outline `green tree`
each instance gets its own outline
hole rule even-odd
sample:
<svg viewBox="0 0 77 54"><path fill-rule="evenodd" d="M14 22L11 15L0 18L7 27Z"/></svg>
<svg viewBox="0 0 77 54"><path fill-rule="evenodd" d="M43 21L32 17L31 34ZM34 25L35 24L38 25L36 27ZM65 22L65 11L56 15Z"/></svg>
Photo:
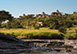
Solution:
<svg viewBox="0 0 77 54"><path fill-rule="evenodd" d="M3 10L1 11L0 12L0 26L1 28L1 23L4 21L9 20L10 22L13 18L10 13L4 10Z"/></svg>

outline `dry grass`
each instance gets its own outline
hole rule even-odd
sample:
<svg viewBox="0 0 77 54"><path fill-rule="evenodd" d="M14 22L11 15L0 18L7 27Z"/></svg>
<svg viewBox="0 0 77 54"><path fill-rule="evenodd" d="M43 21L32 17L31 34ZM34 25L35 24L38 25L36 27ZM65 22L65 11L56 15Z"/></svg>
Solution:
<svg viewBox="0 0 77 54"><path fill-rule="evenodd" d="M20 33L25 33L38 32L49 32L58 33L60 31L56 30L52 30L47 28L40 28L39 30L35 29L8 29L2 28L1 30L0 28L0 32L5 33L13 33L11 32Z"/></svg>
<svg viewBox="0 0 77 54"><path fill-rule="evenodd" d="M37 29L10 29L0 28L0 32L5 33L13 33L11 32L20 33L25 33L38 32L48 32L59 33L59 31L57 30L55 30L47 28L40 28L39 30ZM77 26L69 28L68 27L67 32L75 32L75 31L77 28Z"/></svg>

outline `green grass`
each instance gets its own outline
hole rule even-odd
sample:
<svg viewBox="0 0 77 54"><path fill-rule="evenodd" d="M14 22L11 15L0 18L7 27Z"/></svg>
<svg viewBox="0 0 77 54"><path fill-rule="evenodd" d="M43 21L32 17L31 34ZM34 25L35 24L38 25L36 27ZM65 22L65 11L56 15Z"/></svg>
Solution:
<svg viewBox="0 0 77 54"><path fill-rule="evenodd" d="M13 33L4 33L4 34L17 37L19 36L23 36L21 37L26 36L23 38L30 39L63 39L64 36L58 33L48 32L37 32L25 33L17 33L11 32Z"/></svg>
<svg viewBox="0 0 77 54"><path fill-rule="evenodd" d="M61 38L68 39L77 39L77 35L76 30L77 30L77 26L74 27L68 28L67 29L67 33L65 34L62 33L57 30L52 30L48 28L40 28L39 30L37 29L8 29L2 28L0 29L0 33L3 33L7 35L18 37L20 36L20 38L25 37L23 38L34 39L63 39ZM63 34L63 35L62 36L62 34Z"/></svg>
<svg viewBox="0 0 77 54"><path fill-rule="evenodd" d="M0 28L0 32L5 34L8 35L17 37L20 36L25 36L25 38L32 39L55 39L59 38L59 39L64 37L60 37L62 36L60 35L58 30L52 30L48 28L40 28L39 30L35 29L8 29L2 28L1 30Z"/></svg>
<svg viewBox="0 0 77 54"><path fill-rule="evenodd" d="M67 28L67 33L65 34L65 38L68 39L77 39L77 31L76 33L77 29L77 25L73 26L75 27Z"/></svg>

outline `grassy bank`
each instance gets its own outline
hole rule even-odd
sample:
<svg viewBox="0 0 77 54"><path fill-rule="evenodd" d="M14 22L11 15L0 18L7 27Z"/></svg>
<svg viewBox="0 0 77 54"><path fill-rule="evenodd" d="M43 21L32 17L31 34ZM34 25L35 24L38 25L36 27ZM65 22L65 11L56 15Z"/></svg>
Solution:
<svg viewBox="0 0 77 54"><path fill-rule="evenodd" d="M51 32L47 32L43 31L45 32L37 32L25 33L13 33L15 32L9 33L4 33L7 35L14 36L20 38L33 39L63 39L64 36L60 34Z"/></svg>
<svg viewBox="0 0 77 54"><path fill-rule="evenodd" d="M73 27L67 29L67 33L65 34L65 38L68 39L77 39L77 25Z"/></svg>
<svg viewBox="0 0 77 54"><path fill-rule="evenodd" d="M4 29L0 29L0 32L6 34L7 35L14 36L19 38L23 38L34 39L62 39L63 38L61 34L60 35L58 30L51 30L47 28L40 28L39 30L35 29L8 29L2 28Z"/></svg>
<svg viewBox="0 0 77 54"><path fill-rule="evenodd" d="M11 32L18 33L25 33L38 32L48 32L59 33L59 31L57 30L52 30L48 28L40 28L39 30L37 29L10 29L0 28L0 32L5 33L13 33Z"/></svg>
<svg viewBox="0 0 77 54"><path fill-rule="evenodd" d="M68 27L67 32L66 34L61 33L57 30L52 30L48 28L40 28L39 30L37 29L8 29L2 28L0 29L0 33L3 33L7 35L14 36L18 38L22 38L33 39L77 39L77 33L75 31L77 28L77 27L71 27L73 28L69 28Z"/></svg>

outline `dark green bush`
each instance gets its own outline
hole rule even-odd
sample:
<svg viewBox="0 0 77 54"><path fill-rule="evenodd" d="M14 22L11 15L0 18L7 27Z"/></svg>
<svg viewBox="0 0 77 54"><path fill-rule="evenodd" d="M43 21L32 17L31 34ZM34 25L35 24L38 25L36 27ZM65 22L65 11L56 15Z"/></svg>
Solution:
<svg viewBox="0 0 77 54"><path fill-rule="evenodd" d="M25 38L30 39L63 39L65 37L62 35L57 33L47 32L38 32L26 33L16 33L13 32L9 34L8 32L7 35L18 37L16 36L25 36Z"/></svg>
<svg viewBox="0 0 77 54"><path fill-rule="evenodd" d="M75 31L77 34L77 29Z"/></svg>
<svg viewBox="0 0 77 54"><path fill-rule="evenodd" d="M64 27L60 27L59 30L59 32L66 33L66 28Z"/></svg>
<svg viewBox="0 0 77 54"><path fill-rule="evenodd" d="M75 33L66 33L65 37L63 38L68 39L77 39L77 34Z"/></svg>
<svg viewBox="0 0 77 54"><path fill-rule="evenodd" d="M39 26L35 26L35 29L39 29L40 27Z"/></svg>

